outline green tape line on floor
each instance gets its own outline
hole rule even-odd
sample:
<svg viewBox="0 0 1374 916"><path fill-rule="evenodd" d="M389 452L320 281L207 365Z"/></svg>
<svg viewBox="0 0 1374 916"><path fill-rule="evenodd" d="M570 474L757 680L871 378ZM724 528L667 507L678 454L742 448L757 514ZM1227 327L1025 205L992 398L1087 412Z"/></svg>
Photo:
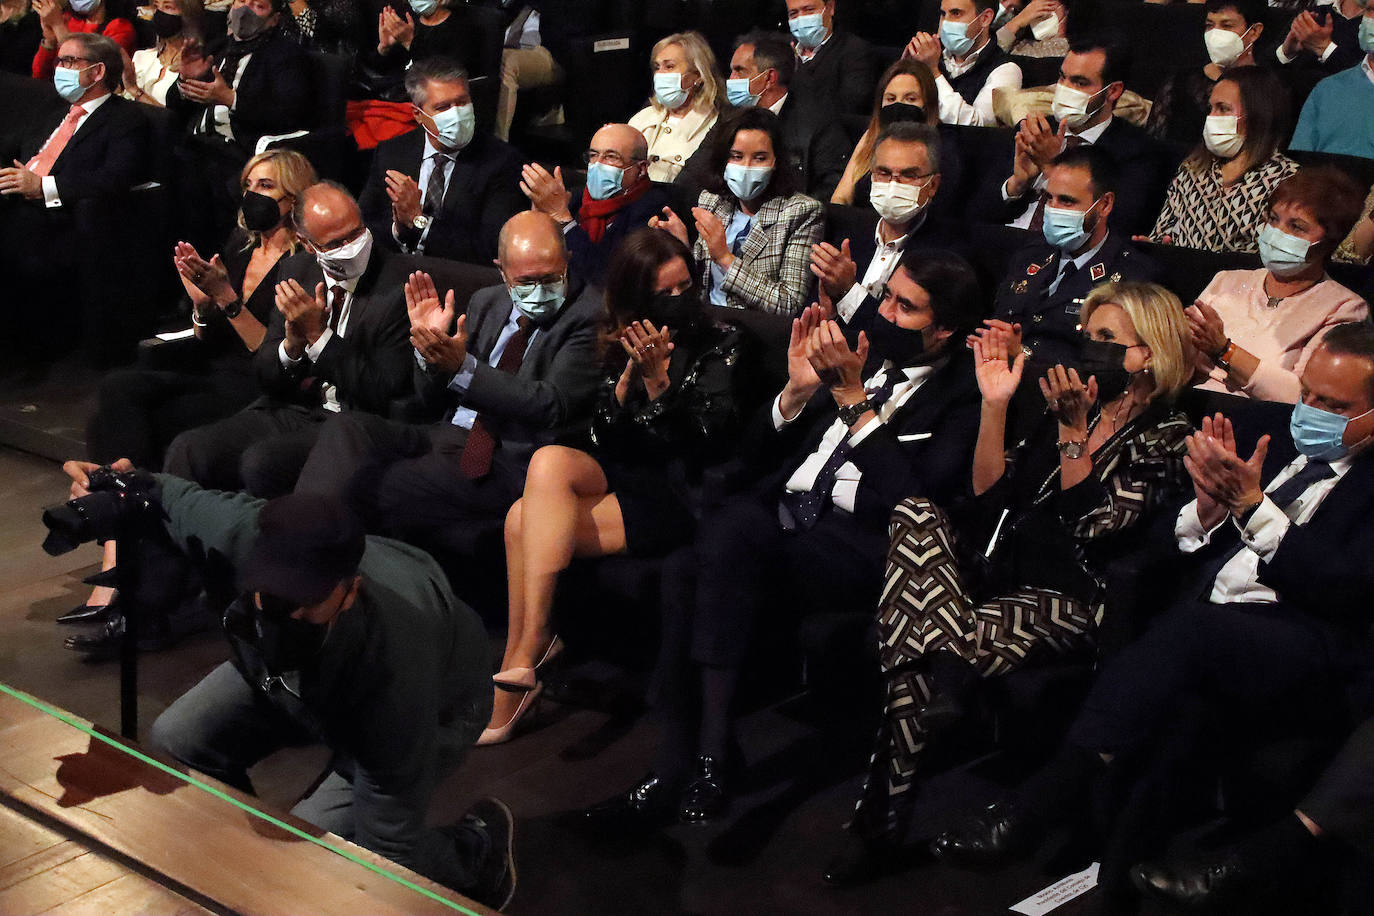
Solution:
<svg viewBox="0 0 1374 916"><path fill-rule="evenodd" d="M280 829L323 848L347 860L428 898L441 903L467 916L480 916L475 912L339 847L334 846L298 828L259 810L196 778L152 758L89 726L66 713L4 683L0 683L0 693L6 694L47 715L135 758L195 787Z"/></svg>

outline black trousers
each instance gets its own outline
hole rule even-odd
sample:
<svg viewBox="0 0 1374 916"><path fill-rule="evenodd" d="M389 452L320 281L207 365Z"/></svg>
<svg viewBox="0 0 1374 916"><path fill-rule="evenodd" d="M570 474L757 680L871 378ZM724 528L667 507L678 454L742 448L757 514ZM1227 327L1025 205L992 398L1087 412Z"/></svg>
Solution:
<svg viewBox="0 0 1374 916"><path fill-rule="evenodd" d="M206 488L234 491L243 490L255 496L269 499L291 492L325 419L332 415L329 411L281 405L251 406L223 420L182 433L174 438L167 450L164 465L165 472L196 482Z"/></svg>
<svg viewBox="0 0 1374 916"><path fill-rule="evenodd" d="M1374 854L1374 716L1356 729L1337 756L1327 768L1315 786L1297 807L1321 827L1323 831L1361 848L1367 853Z"/></svg>
<svg viewBox="0 0 1374 916"><path fill-rule="evenodd" d="M459 471L459 460L467 438L467 430L447 423L423 426L395 422L364 413L345 413L327 419L300 475L296 490L337 495L352 503L373 529L403 537L421 537L434 530L502 518L523 491L525 468L497 450L490 474L473 481Z"/></svg>

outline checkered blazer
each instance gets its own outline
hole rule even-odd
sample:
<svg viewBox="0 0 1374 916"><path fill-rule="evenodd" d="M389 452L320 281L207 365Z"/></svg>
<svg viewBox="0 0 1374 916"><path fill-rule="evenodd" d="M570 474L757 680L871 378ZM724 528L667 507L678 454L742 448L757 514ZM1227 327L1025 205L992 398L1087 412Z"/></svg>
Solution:
<svg viewBox="0 0 1374 916"><path fill-rule="evenodd" d="M760 208L735 260L724 278L723 285L728 306L793 316L807 304L811 289L810 247L822 239L824 221L822 204L806 195L794 194L789 197L771 199ZM728 227L737 205L733 197L702 191L697 205L711 211ZM693 248L703 289L709 289L711 261L705 242L699 237Z"/></svg>

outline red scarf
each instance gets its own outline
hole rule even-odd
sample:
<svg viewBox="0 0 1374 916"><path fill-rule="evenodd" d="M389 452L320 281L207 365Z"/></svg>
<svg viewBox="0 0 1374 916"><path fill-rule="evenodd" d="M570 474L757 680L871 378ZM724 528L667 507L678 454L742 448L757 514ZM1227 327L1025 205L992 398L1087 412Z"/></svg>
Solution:
<svg viewBox="0 0 1374 916"><path fill-rule="evenodd" d="M578 222L586 231L591 241L600 244L613 217L618 211L642 197L651 186L651 182L645 178L638 181L622 194L618 194L604 200L594 200L585 188L578 214Z"/></svg>

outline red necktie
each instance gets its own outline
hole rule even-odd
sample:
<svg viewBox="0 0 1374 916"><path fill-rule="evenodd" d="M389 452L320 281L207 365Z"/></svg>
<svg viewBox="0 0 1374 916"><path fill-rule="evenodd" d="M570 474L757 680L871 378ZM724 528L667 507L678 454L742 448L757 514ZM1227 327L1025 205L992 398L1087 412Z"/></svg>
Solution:
<svg viewBox="0 0 1374 916"><path fill-rule="evenodd" d="M459 470L468 479L479 479L489 472L497 442L495 437L480 413L474 421L460 458ZM528 342L534 328L533 321L523 314L517 318L517 330L508 341L496 366L499 371L516 374L520 369Z"/></svg>
<svg viewBox="0 0 1374 916"><path fill-rule="evenodd" d="M49 175L54 164L75 132L79 119L87 113L80 105L73 105L55 132L36 155L27 164L25 168L42 178Z"/></svg>

